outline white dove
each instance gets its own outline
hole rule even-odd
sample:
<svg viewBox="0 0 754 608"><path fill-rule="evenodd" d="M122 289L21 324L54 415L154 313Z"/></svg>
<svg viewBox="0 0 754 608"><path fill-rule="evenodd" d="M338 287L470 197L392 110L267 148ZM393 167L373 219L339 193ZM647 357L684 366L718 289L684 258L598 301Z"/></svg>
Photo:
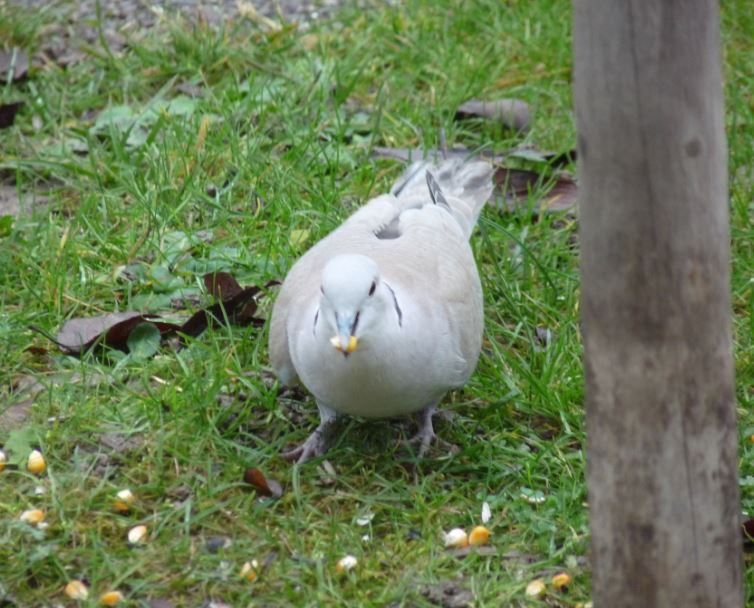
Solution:
<svg viewBox="0 0 754 608"><path fill-rule="evenodd" d="M468 241L481 209L492 193L492 168L487 162L452 159L435 166L427 162L414 163L388 193L374 198L303 255L289 271L272 310L269 344L272 365L282 384L291 385L299 379L314 396L320 410L320 424L302 445L282 456L302 462L327 451L339 414L382 419L421 412L418 434L410 441L418 443L420 457L435 437L431 415L448 390L464 385L476 366L481 347L483 328L483 301L479 273Z"/></svg>

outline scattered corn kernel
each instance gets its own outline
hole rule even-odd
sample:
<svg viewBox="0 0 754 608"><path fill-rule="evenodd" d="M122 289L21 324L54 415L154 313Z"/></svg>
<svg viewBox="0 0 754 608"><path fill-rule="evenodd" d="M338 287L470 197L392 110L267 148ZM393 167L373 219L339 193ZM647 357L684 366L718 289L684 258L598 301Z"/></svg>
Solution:
<svg viewBox="0 0 754 608"><path fill-rule="evenodd" d="M488 523L491 518L491 509L489 503L485 501L482 505L481 516L481 520L482 524Z"/></svg>
<svg viewBox="0 0 754 608"><path fill-rule="evenodd" d="M19 518L21 521L32 524L38 524L45 519L45 515L44 511L36 509L31 510L27 510L22 513Z"/></svg>
<svg viewBox="0 0 754 608"><path fill-rule="evenodd" d="M462 528L455 528L444 534L444 542L446 548L460 548L468 546L468 535Z"/></svg>
<svg viewBox="0 0 754 608"><path fill-rule="evenodd" d="M0 472L2 472L5 468L7 462L7 458L5 454L1 449L0 451Z"/></svg>
<svg viewBox="0 0 754 608"><path fill-rule="evenodd" d="M572 577L564 571L553 576L552 581L551 581L554 588L559 591L565 591L572 581Z"/></svg>
<svg viewBox="0 0 754 608"><path fill-rule="evenodd" d="M125 489L120 491L116 494L116 498L113 504L115 510L121 512L125 512L129 511L131 506L135 499L133 494L130 489Z"/></svg>
<svg viewBox="0 0 754 608"><path fill-rule="evenodd" d="M470 545L482 545L486 544L489 540L490 536L490 531L486 527L482 526L476 526L470 533L468 541Z"/></svg>
<svg viewBox="0 0 754 608"><path fill-rule="evenodd" d="M114 606L124 599L124 597L122 593L116 590L117 591L109 591L102 594L99 599L100 603L105 606Z"/></svg>
<svg viewBox="0 0 754 608"><path fill-rule="evenodd" d="M70 598L76 600L83 600L87 599L88 595L88 588L82 581L78 580L71 580L66 586L64 590L65 594Z"/></svg>
<svg viewBox="0 0 754 608"><path fill-rule="evenodd" d="M27 470L34 474L39 474L43 473L46 469L46 463L42 454L37 450L33 450L30 454L28 458L27 465Z"/></svg>
<svg viewBox="0 0 754 608"><path fill-rule="evenodd" d="M258 564L257 560L253 560L250 562L245 562L242 567L239 576L246 579L251 582L257 579L257 574Z"/></svg>
<svg viewBox="0 0 754 608"><path fill-rule="evenodd" d="M533 598L537 598L543 595L546 590L546 586L544 580L540 578L532 581L528 584L525 591L525 596Z"/></svg>
<svg viewBox="0 0 754 608"><path fill-rule="evenodd" d="M357 558L351 555L347 555L339 560L336 566L336 572L341 573L347 572L352 569L356 566L358 562Z"/></svg>
<svg viewBox="0 0 754 608"><path fill-rule="evenodd" d="M138 525L129 530L128 535L128 542L132 544L138 544L144 542L146 539L148 531L146 525Z"/></svg>

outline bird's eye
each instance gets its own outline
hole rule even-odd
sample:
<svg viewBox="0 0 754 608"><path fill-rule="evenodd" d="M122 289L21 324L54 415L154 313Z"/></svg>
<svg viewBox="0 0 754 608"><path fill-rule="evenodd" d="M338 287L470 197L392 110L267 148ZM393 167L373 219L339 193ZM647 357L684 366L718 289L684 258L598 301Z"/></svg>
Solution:
<svg viewBox="0 0 754 608"><path fill-rule="evenodd" d="M368 295L371 296L373 295L376 289L376 281L373 281L369 290Z"/></svg>

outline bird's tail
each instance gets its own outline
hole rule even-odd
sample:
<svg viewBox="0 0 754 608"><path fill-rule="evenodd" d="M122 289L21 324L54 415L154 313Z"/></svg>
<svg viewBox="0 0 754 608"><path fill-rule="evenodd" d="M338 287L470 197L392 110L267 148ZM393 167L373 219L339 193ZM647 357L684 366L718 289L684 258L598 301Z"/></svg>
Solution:
<svg viewBox="0 0 754 608"><path fill-rule="evenodd" d="M458 222L467 238L470 236L483 207L493 192L492 167L489 163L482 161L465 161L459 158L452 158L436 163L425 160L411 164L391 189L391 193L407 208L422 206L430 201L436 204L447 205L454 217Z"/></svg>

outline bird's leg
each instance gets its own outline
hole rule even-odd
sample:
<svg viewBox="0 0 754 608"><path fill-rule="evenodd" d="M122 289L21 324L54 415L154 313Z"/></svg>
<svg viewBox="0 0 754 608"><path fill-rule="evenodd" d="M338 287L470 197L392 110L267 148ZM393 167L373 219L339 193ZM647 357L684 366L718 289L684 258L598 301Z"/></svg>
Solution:
<svg viewBox="0 0 754 608"><path fill-rule="evenodd" d="M324 454L330 446L338 421L336 412L325 406L318 404L320 415L320 424L301 445L294 449L286 452L282 452L281 455L284 459L301 463Z"/></svg>
<svg viewBox="0 0 754 608"><path fill-rule="evenodd" d="M432 405L425 408L418 413L418 423L419 427L416 434L407 443L419 445L418 456L420 459L424 456L432 443L433 442L437 443L440 447L446 449L451 453L457 451L458 447L439 438L434 431L432 419L436 411L436 406Z"/></svg>

